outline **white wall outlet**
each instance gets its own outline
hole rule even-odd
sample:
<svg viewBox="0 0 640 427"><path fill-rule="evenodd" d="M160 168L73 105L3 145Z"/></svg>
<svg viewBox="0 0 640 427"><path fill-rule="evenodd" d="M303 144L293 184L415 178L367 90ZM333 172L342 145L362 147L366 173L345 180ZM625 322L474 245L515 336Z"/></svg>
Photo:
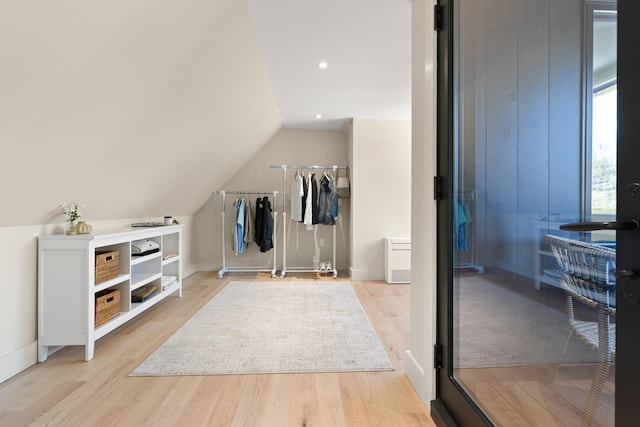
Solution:
<svg viewBox="0 0 640 427"><path fill-rule="evenodd" d="M320 247L324 247L325 245L325 239L319 239L319 245Z"/></svg>

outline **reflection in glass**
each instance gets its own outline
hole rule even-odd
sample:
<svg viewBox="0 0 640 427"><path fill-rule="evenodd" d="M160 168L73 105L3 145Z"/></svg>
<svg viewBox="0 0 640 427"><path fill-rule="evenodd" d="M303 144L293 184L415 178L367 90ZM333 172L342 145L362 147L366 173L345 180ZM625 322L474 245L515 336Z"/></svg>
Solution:
<svg viewBox="0 0 640 427"><path fill-rule="evenodd" d="M591 149L591 214L599 217L598 220L615 219L616 205L616 169L617 135L617 54L616 46L617 32L617 16L615 11L593 11L592 50L587 58L591 63L591 74L587 80L592 88L588 93L590 100L587 104L587 117L591 116L591 130L586 134L592 136L587 142Z"/></svg>
<svg viewBox="0 0 640 427"><path fill-rule="evenodd" d="M608 255L615 247L612 235L562 232L559 224L615 214L615 128L615 59L598 53L609 43L606 52L615 51L615 40L609 37L615 26L615 12L584 11L584 2L573 0L549 0L543 8L538 1L459 0L456 5L456 37L454 97L454 151L453 246L454 378L496 425L578 425L589 420L587 404L599 358L598 345L592 345L572 328L571 320L597 325L597 311L592 306L576 303L569 291L547 235L578 240L610 248L601 251ZM604 371L603 389L591 401L595 425L613 425L615 363L610 355ZM615 325L615 309L608 314L611 325ZM606 23L600 27L599 16L606 16Z"/></svg>

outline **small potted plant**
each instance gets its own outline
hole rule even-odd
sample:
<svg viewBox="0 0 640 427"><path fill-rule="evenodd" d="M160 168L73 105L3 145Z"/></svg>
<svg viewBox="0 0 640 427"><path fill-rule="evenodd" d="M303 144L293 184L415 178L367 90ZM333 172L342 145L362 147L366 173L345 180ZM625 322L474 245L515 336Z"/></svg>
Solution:
<svg viewBox="0 0 640 427"><path fill-rule="evenodd" d="M77 202L73 202L71 203L64 203L60 206L62 210L65 217L66 224L65 229L65 234L70 235L75 234L79 234L78 227L78 220L80 217L79 210L79 206Z"/></svg>

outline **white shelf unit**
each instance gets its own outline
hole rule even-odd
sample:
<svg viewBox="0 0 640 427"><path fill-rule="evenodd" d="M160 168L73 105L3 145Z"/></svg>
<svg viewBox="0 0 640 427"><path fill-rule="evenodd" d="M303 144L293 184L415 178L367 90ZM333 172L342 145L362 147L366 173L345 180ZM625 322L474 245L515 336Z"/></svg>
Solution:
<svg viewBox="0 0 640 427"><path fill-rule="evenodd" d="M67 345L85 345L85 361L93 358L95 341L102 337L172 294L182 295L182 224L158 227L140 228L124 228L83 235L47 235L38 237L38 360L43 363L53 351ZM97 293L107 289L120 289L119 313L103 324L95 328L95 299ZM95 256L98 251L119 251L118 273L117 277L95 284ZM151 239L160 245L160 251L149 255L138 257L131 255L131 242L142 239ZM157 287L157 293L149 299L141 303L131 303L131 291L150 283ZM176 281L163 289L162 276L174 276Z"/></svg>

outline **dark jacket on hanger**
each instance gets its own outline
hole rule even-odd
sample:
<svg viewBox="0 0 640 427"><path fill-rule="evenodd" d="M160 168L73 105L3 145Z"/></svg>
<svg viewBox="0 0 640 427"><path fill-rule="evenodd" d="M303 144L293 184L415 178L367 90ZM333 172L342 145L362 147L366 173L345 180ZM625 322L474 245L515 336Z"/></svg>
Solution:
<svg viewBox="0 0 640 427"><path fill-rule="evenodd" d="M318 199L318 187L317 182L315 176L315 172L311 178L311 189L310 194L312 198L312 224L319 224Z"/></svg>
<svg viewBox="0 0 640 427"><path fill-rule="evenodd" d="M273 219L271 206L270 202L267 197L262 197L262 222L261 233L260 252L266 252L273 248Z"/></svg>
<svg viewBox="0 0 640 427"><path fill-rule="evenodd" d="M302 203L302 213L301 218L303 219L299 222L304 222L306 207L306 203L308 195L308 185L307 180L303 175L302 177L303 190Z"/></svg>
<svg viewBox="0 0 640 427"><path fill-rule="evenodd" d="M335 225L334 212L337 212L334 205L334 200L337 200L335 190L335 186L333 185L333 180L326 175L321 178L318 200L318 217L319 223L326 225Z"/></svg>
<svg viewBox="0 0 640 427"><path fill-rule="evenodd" d="M263 217L263 206L261 198L257 198L255 205L255 242L260 248L262 239Z"/></svg>

